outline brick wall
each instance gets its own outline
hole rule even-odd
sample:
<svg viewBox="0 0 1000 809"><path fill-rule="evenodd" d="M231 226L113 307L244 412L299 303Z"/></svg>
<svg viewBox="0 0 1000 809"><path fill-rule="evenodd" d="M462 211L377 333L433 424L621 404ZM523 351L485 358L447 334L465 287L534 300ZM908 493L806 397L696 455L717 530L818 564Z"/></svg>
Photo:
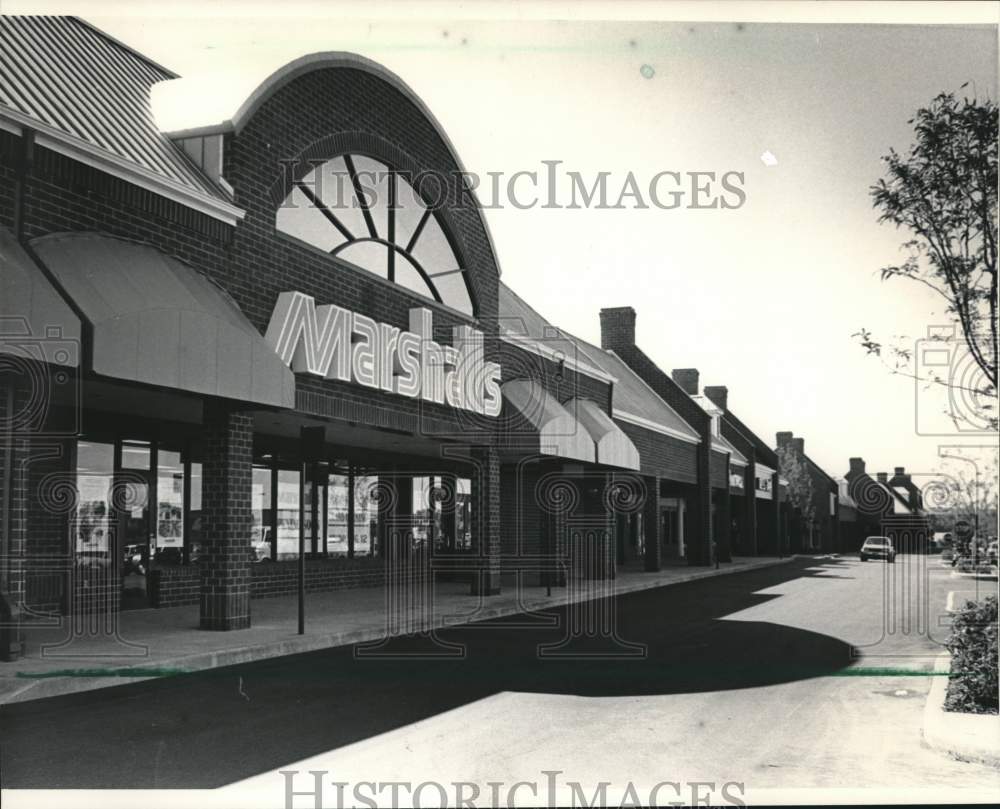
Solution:
<svg viewBox="0 0 1000 809"><path fill-rule="evenodd" d="M709 415L695 402L634 343L635 312L629 307L601 311L602 348L613 350L667 403L690 425L696 429L702 441L696 448L696 495L689 504L688 519L685 526L687 558L690 564L705 565L712 563L711 539L712 535L710 450L711 424Z"/></svg>
<svg viewBox="0 0 1000 809"><path fill-rule="evenodd" d="M65 596L64 590L70 563L69 516L74 500L72 489L74 482L71 442L64 438L40 436L32 440L30 454L26 459L28 488L26 513L28 530L25 546L25 604L33 609L46 612L59 612Z"/></svg>
<svg viewBox="0 0 1000 809"><path fill-rule="evenodd" d="M696 483L696 467L697 445L623 421L615 420L617 424L639 450L642 472L677 482Z"/></svg>
<svg viewBox="0 0 1000 809"><path fill-rule="evenodd" d="M729 486L729 453L725 453L713 450L711 453L710 468L711 472L711 486L715 488L728 490Z"/></svg>
<svg viewBox="0 0 1000 809"><path fill-rule="evenodd" d="M306 592L329 591L381 586L385 580L384 560L377 557L359 557L352 559L344 558L306 559ZM200 603L200 573L197 565L184 566L156 568L150 574L150 593L153 607L171 607ZM275 597L296 594L298 586L298 561L256 563L250 569L251 598Z"/></svg>

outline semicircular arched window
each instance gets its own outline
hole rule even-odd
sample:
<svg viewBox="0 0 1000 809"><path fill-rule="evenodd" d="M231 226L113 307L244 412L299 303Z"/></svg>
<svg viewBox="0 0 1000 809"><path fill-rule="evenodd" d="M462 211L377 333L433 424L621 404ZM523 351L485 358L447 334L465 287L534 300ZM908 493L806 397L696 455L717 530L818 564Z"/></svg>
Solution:
<svg viewBox="0 0 1000 809"><path fill-rule="evenodd" d="M355 266L470 316L475 316L476 309L467 271L461 264L447 236L439 215L428 207L402 174L379 161L363 155L347 154L328 160L294 183L292 190L278 210L276 220L277 229Z"/></svg>

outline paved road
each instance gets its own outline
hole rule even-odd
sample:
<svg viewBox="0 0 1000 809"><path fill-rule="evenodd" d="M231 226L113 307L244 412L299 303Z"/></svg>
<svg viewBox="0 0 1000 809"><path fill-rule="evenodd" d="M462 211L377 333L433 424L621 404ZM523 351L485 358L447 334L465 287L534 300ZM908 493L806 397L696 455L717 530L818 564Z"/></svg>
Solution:
<svg viewBox="0 0 1000 809"><path fill-rule="evenodd" d="M585 639L562 645L566 622L588 617L554 610L562 626L540 625L541 615L512 628L510 618L441 633L446 643L465 646L464 658L426 656L443 648L418 638L395 642L375 656L360 658L348 647L0 708L0 783L6 787L216 787L264 773L250 783L276 806L283 803L283 778L271 772L297 761L300 769L326 769L346 780L514 781L543 779L542 770L562 770L562 778L592 782L739 781L750 787L1000 787L998 771L952 760L921 745L920 728L932 660L946 631L938 622L947 591L973 585L932 563L925 568L901 558L896 566L850 560L817 560L619 596L613 603L620 640ZM926 607L929 626L903 625ZM548 645L557 655L538 656L538 645ZM644 657L629 654L644 645Z"/></svg>

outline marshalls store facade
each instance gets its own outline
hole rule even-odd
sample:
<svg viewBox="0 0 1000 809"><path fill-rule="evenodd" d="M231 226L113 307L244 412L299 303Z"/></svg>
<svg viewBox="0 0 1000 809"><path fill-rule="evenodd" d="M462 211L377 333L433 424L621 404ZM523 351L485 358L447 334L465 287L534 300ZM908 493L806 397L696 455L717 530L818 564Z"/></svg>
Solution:
<svg viewBox="0 0 1000 809"><path fill-rule="evenodd" d="M463 165L433 115L396 75L357 55L311 54L283 66L217 118L161 129L151 113L151 93L197 110L205 92L78 19L0 17L0 347L2 595L5 657L17 656L19 624L57 614L83 616L198 603L202 629L242 629L253 621L252 599L296 592L300 558L304 558L306 590L380 585L393 565L415 565L486 596L504 587L613 576L623 565L655 570L671 560L704 565L741 553L773 552L780 509L778 473L726 438L726 410L697 392L697 372L663 373L635 344L635 312L627 308L601 312L601 347L564 335L503 284L484 216L460 177Z"/></svg>

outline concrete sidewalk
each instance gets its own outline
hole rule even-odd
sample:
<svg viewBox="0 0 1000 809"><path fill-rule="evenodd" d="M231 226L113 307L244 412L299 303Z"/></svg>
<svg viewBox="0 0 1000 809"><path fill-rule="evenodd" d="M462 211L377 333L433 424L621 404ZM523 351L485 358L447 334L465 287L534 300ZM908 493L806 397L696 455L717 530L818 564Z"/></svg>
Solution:
<svg viewBox="0 0 1000 809"><path fill-rule="evenodd" d="M392 615L387 606L387 589L376 588L306 593L306 634L297 635L297 597L257 599L252 602L252 628L233 632L198 631L199 606L137 610L120 613L117 633L108 633L104 627L83 627L69 643L67 618L52 626L30 625L26 630L26 656L16 662L0 663L0 705L125 684L160 676L197 671L467 623L602 597L789 563L794 557L737 558L719 568L667 567L657 573L625 569L611 582L573 582L570 587L553 588L551 598L543 587L505 588L501 595L484 597L470 595L467 583L436 583L431 608Z"/></svg>

